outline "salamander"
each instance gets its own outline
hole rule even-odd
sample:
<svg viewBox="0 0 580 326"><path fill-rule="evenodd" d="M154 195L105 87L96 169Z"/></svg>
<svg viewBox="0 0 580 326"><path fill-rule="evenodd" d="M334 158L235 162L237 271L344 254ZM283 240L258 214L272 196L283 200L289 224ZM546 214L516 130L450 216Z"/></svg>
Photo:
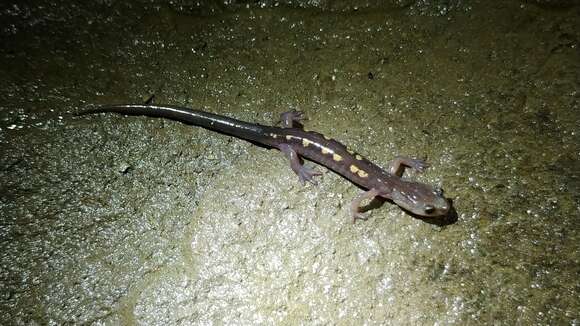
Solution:
<svg viewBox="0 0 580 326"><path fill-rule="evenodd" d="M304 115L299 110L282 113L280 117L281 127L269 126L247 122L203 111L169 105L133 104L99 106L80 112L79 115L98 113L115 113L127 115L138 115L165 118L201 127L279 150L289 159L291 169L296 173L303 184L307 182L316 183L314 178L322 173L303 165L302 157L325 166L366 190L355 198L350 205L350 213L354 221L367 218L361 211L361 205L363 201L379 197L390 200L405 210L415 215L426 217L444 216L449 212L451 204L444 196L441 189L422 183L407 180L402 178L405 168L410 168L420 172L427 168L428 164L421 160L404 157L396 157L385 170L381 168L339 142L316 132L304 130L301 125Z"/></svg>

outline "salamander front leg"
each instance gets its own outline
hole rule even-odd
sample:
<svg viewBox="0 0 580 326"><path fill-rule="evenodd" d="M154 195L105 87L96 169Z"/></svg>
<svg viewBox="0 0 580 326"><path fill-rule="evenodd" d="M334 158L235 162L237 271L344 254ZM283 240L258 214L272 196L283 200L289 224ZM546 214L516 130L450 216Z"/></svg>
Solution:
<svg viewBox="0 0 580 326"><path fill-rule="evenodd" d="M302 184L309 182L313 184L317 184L318 183L314 180L314 176L318 176L322 174L322 173L313 169L307 167L303 165L298 155L294 149L290 145L286 144L279 145L279 149L289 158L291 167L294 172L299 176L299 179Z"/></svg>
<svg viewBox="0 0 580 326"><path fill-rule="evenodd" d="M389 163L389 173L401 177L403 175L405 168L410 168L416 171L421 172L425 171L425 169L429 167L428 163L422 160L409 158L409 157L398 156Z"/></svg>
<svg viewBox="0 0 580 326"><path fill-rule="evenodd" d="M288 128L301 127L301 122L304 118L305 120L304 113L301 111L294 110L286 112L285 112L280 115L280 120L283 128Z"/></svg>
<svg viewBox="0 0 580 326"><path fill-rule="evenodd" d="M353 223L355 223L357 218L358 219L366 220L367 218L364 214L360 212L361 203L365 200L371 200L376 197L379 193L378 189L373 188L361 194L354 198L352 202L351 201L350 210L351 215L353 218Z"/></svg>

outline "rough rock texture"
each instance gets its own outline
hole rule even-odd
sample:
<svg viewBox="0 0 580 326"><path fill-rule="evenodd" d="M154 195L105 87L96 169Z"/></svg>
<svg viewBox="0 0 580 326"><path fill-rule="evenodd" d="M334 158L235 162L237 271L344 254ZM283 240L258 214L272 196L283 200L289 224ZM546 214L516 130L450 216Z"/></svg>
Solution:
<svg viewBox="0 0 580 326"><path fill-rule="evenodd" d="M13 3L0 3L0 312L0 324L140 324L144 325L279 324L579 324L579 318L580 142L578 130L580 67L580 8L564 1L482 1L294 2L126 1ZM350 223L348 202L361 191L327 169L318 186L301 186L282 154L209 131L159 119L105 115L76 117L72 114L91 104L145 101L153 93L155 102L189 106L265 124L274 123L280 112L297 107L308 115L307 128L332 136L383 165L397 154L425 157L433 165L425 174L407 176L442 186L456 207L457 219L451 223L413 218L388 202L369 211L369 221Z"/></svg>

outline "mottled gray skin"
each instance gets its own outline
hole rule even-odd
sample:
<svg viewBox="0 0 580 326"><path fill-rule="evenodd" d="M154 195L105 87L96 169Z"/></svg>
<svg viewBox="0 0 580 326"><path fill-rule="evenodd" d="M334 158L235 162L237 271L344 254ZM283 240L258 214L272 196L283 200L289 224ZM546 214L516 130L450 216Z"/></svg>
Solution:
<svg viewBox="0 0 580 326"><path fill-rule="evenodd" d="M420 160L403 157L398 157L390 163L388 172L352 151L338 141L328 138L318 133L294 127L294 123L300 122L304 115L298 111L292 111L281 114L282 128L250 123L202 111L166 105L151 105L128 104L103 106L81 112L83 114L111 112L132 115L141 115L166 118L202 127L267 146L279 149L289 158L293 170L299 177L302 183L308 182L315 183L314 177L321 173L302 165L301 156L325 166L361 187L369 190L353 199L350 207L353 220L366 218L360 211L361 203L365 200L380 197L391 200L399 206L416 215L427 217L445 216L449 211L450 203L443 195L441 190L422 183L403 180L401 177L406 167L419 171L424 170L428 165Z"/></svg>

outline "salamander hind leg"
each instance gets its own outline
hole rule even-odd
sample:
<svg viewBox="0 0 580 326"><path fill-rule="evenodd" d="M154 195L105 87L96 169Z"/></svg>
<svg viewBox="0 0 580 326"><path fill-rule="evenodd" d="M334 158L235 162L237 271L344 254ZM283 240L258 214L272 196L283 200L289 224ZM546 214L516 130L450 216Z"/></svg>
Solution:
<svg viewBox="0 0 580 326"><path fill-rule="evenodd" d="M293 110L291 111L285 112L280 115L280 120L283 128L290 128L301 127L301 121L305 119L304 114L302 111Z"/></svg>
<svg viewBox="0 0 580 326"><path fill-rule="evenodd" d="M303 165L298 155L294 149L290 145L286 144L279 145L279 149L289 158L291 167L293 171L297 174L301 183L304 184L307 182L309 182L313 184L317 184L316 180L313 178L322 174L322 173L313 169L307 167Z"/></svg>
<svg viewBox="0 0 580 326"><path fill-rule="evenodd" d="M410 158L408 157L398 156L389 163L389 173L401 177L403 175L405 168L410 168L418 172L422 172L426 170L429 166L429 164L423 160Z"/></svg>

